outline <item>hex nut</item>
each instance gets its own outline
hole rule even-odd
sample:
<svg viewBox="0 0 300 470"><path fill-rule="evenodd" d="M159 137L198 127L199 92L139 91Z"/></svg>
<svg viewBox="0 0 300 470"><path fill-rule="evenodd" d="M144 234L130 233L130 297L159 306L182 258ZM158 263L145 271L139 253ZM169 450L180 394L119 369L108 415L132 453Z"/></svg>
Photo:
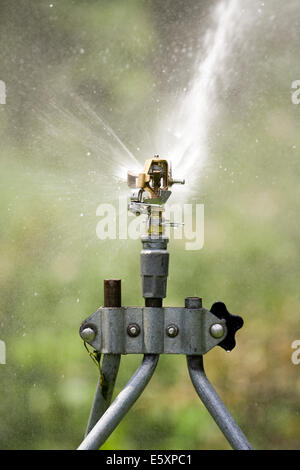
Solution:
<svg viewBox="0 0 300 470"><path fill-rule="evenodd" d="M179 331L178 327L174 324L171 324L167 326L166 331L167 336L171 337L172 338L176 337L178 335Z"/></svg>
<svg viewBox="0 0 300 470"><path fill-rule="evenodd" d="M140 333L140 329L139 325L134 323L135 324L132 324L128 325L127 330L128 335L131 337L137 337Z"/></svg>

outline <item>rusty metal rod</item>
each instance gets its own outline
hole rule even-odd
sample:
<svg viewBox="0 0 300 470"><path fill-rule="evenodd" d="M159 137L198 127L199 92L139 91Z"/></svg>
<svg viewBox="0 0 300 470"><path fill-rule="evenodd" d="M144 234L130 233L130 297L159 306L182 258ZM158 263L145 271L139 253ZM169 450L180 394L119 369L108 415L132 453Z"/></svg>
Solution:
<svg viewBox="0 0 300 470"><path fill-rule="evenodd" d="M119 279L108 279L104 280L104 307L121 307L121 280Z"/></svg>

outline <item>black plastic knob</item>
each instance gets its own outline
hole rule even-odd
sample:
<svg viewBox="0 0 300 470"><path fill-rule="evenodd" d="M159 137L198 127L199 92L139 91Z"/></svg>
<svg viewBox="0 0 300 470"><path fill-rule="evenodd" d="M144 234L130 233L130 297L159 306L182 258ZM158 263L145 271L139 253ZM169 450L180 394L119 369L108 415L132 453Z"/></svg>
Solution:
<svg viewBox="0 0 300 470"><path fill-rule="evenodd" d="M224 340L219 343L218 345L227 351L231 351L236 345L235 336L236 332L243 326L244 322L240 316L229 313L224 302L218 301L213 304L210 310L212 314L213 314L220 319L224 319L226 323L227 330L227 334Z"/></svg>

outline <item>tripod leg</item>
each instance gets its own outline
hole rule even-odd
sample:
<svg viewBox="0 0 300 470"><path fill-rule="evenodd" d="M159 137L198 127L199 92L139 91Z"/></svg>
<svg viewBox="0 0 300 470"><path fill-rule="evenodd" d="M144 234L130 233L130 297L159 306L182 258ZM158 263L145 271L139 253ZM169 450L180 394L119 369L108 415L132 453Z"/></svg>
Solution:
<svg viewBox="0 0 300 470"><path fill-rule="evenodd" d="M115 383L117 376L119 368L120 363L121 355L117 354L107 354L103 356L102 370L104 381L101 389L100 380L98 382L89 418L88 423L85 434L86 437L88 434L110 405Z"/></svg>
<svg viewBox="0 0 300 470"><path fill-rule="evenodd" d="M205 373L203 365L203 356L187 356L187 362L190 376L195 389L203 403L221 430L233 449L238 450L250 450L253 449L245 436L212 386Z"/></svg>
<svg viewBox="0 0 300 470"><path fill-rule="evenodd" d="M110 406L85 438L78 448L78 450L97 450L106 440L118 425L129 410L142 393L152 376L158 363L159 355L144 355L142 363L125 387L119 394Z"/></svg>

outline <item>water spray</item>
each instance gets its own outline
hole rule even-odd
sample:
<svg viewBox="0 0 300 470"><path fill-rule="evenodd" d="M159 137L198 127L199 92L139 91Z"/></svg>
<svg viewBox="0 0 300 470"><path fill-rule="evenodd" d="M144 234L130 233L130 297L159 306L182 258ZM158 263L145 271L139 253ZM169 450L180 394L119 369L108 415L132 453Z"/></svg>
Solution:
<svg viewBox="0 0 300 470"><path fill-rule="evenodd" d="M166 296L169 265L168 240L164 233L165 222L163 218L164 207L171 194L170 188L175 184L185 184L184 180L173 179L171 166L168 161L156 155L152 159L146 160L143 171L137 175L128 171L128 185L131 191L128 209L137 216L143 214L147 215L146 232L142 237L142 249L140 257L140 265L142 284L142 295L145 301L145 307L127 307L121 305L121 279L104 280L104 305L83 322L80 327L80 337L94 349L93 357L99 365L100 376L86 431L85 439L77 449L82 450L97 449L101 447L142 393L154 373L160 354L186 354L190 377L197 393L211 415L233 448L247 450L251 450L251 445L206 377L203 365L203 355L217 345L230 352L235 346L235 332L243 326L243 319L239 316L230 314L223 302L215 302L209 310L202 306L202 297L185 297L184 307L163 307L163 300ZM124 354L143 354L144 358L141 365L125 387L111 405L111 400L121 358Z"/></svg>

